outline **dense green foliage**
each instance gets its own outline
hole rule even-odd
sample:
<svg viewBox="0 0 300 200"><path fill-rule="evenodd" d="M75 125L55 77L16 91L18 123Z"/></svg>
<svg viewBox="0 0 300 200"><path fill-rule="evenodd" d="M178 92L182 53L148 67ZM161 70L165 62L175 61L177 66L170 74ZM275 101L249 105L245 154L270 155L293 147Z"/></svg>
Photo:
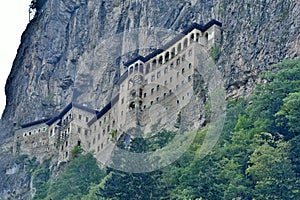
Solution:
<svg viewBox="0 0 300 200"><path fill-rule="evenodd" d="M256 91L249 100L239 100L228 103L227 115L222 134L217 144L210 153L203 158L199 156L199 150L206 134L206 130L199 131L194 141L188 150L177 161L163 169L148 173L136 174L121 172L108 168L106 173L96 168L96 164L91 155L79 156L68 163L63 173L50 187L47 192L47 196L53 199L250 199L300 199L300 146L300 122L300 59L288 60L274 66L272 72L265 73L262 77L265 83L258 86ZM136 152L154 151L169 142L173 137L172 133L164 132L161 136L150 138L146 140L136 138L131 144L131 151ZM39 171L41 183L48 178L47 172Z"/></svg>

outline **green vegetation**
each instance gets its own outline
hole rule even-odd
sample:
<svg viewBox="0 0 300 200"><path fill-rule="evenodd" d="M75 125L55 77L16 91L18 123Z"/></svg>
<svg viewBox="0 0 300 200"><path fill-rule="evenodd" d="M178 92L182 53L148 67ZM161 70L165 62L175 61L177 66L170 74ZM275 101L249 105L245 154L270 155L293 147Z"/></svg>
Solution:
<svg viewBox="0 0 300 200"><path fill-rule="evenodd" d="M77 145L71 150L71 154L73 158L76 157L78 157L80 154L81 156L81 154L83 151L82 147Z"/></svg>
<svg viewBox="0 0 300 200"><path fill-rule="evenodd" d="M96 162L90 154L81 155L70 162L57 180L52 183L46 193L41 191L37 192L43 200L47 192L47 199L100 199L240 199L300 199L300 161L299 157L300 151L300 130L299 126L300 112L300 59L288 60L274 66L272 72L265 73L262 77L266 83L259 85L256 91L249 100L241 100L228 102L227 115L222 134L218 142L211 152L203 158L198 155L206 134L206 130L199 131L189 149L176 161L163 169L148 173L133 174L110 169L105 173L96 166ZM162 131L162 133L147 139L136 139L131 142L131 151L136 152L154 151L163 146L173 139L173 132ZM34 177L39 177L36 181L42 185L48 178L47 170L40 170L35 172Z"/></svg>
<svg viewBox="0 0 300 200"><path fill-rule="evenodd" d="M216 45L217 46L212 47L209 52L210 55L215 62L217 62L219 59L221 52L220 47Z"/></svg>

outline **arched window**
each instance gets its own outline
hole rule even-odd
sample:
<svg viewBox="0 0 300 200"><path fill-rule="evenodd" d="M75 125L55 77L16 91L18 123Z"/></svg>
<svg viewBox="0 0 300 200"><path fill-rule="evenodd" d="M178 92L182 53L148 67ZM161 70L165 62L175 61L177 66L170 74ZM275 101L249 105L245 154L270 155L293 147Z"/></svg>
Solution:
<svg viewBox="0 0 300 200"><path fill-rule="evenodd" d="M196 36L196 42L199 42L200 37L200 33L197 33Z"/></svg>
<svg viewBox="0 0 300 200"><path fill-rule="evenodd" d="M159 64L161 65L163 62L163 57L161 55L159 58Z"/></svg>
<svg viewBox="0 0 300 200"><path fill-rule="evenodd" d="M183 67L182 69L182 74L186 73L185 72L185 69Z"/></svg>
<svg viewBox="0 0 300 200"><path fill-rule="evenodd" d="M204 35L205 43L206 45L208 41L208 34L207 31Z"/></svg>
<svg viewBox="0 0 300 200"><path fill-rule="evenodd" d="M190 37L190 43L194 42L194 33L192 33Z"/></svg>
<svg viewBox="0 0 300 200"><path fill-rule="evenodd" d="M169 57L170 55L168 51L165 55L165 62L168 62L169 61Z"/></svg>
<svg viewBox="0 0 300 200"><path fill-rule="evenodd" d="M140 73L144 73L144 65L141 63L140 62L139 69Z"/></svg>
<svg viewBox="0 0 300 200"><path fill-rule="evenodd" d="M155 58L152 62L152 70L156 68L156 67L157 62Z"/></svg>
<svg viewBox="0 0 300 200"><path fill-rule="evenodd" d="M184 48L187 48L188 44L188 41L187 37L184 41Z"/></svg>
<svg viewBox="0 0 300 200"><path fill-rule="evenodd" d="M150 64L148 63L146 67L146 73L147 75L150 71Z"/></svg>
<svg viewBox="0 0 300 200"><path fill-rule="evenodd" d="M135 103L133 102L131 102L129 106L130 111L131 110L135 109Z"/></svg>
<svg viewBox="0 0 300 200"><path fill-rule="evenodd" d="M176 47L172 48L171 54L171 58L172 60L175 56L175 48Z"/></svg>
<svg viewBox="0 0 300 200"><path fill-rule="evenodd" d="M132 97L135 97L136 95L136 90L132 90L130 93Z"/></svg>
<svg viewBox="0 0 300 200"><path fill-rule="evenodd" d="M136 64L135 65L135 71L138 71L138 65L139 67L138 63Z"/></svg>
<svg viewBox="0 0 300 200"><path fill-rule="evenodd" d="M132 74L133 72L133 67L130 67L129 70L129 74Z"/></svg>
<svg viewBox="0 0 300 200"><path fill-rule="evenodd" d="M182 49L181 43L179 43L177 52L179 53Z"/></svg>

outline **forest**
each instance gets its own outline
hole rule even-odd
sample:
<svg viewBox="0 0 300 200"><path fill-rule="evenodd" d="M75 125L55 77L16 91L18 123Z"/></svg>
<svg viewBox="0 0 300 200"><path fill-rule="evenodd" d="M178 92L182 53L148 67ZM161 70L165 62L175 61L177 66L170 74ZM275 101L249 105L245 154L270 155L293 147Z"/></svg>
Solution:
<svg viewBox="0 0 300 200"><path fill-rule="evenodd" d="M147 173L127 173L108 168L102 169L98 167L97 162L90 153L85 153L78 147L73 150L71 161L65 164L61 173L57 178L52 178L52 171L49 167L50 160L46 160L43 164L39 165L25 157L22 159L27 160L35 192L33 199L84 199L88 200L105 199L207 199L273 199L300 199L300 110L300 59L288 59L274 66L267 72L261 73L261 82L250 97L238 99L228 99L228 103L225 124L218 142L210 152L204 157L199 157L199 150L204 139L207 129L198 130L197 134L191 146L177 161L162 169ZM153 151L163 146L173 138L174 133L165 131L158 136L144 140L137 139L132 141L131 152Z"/></svg>

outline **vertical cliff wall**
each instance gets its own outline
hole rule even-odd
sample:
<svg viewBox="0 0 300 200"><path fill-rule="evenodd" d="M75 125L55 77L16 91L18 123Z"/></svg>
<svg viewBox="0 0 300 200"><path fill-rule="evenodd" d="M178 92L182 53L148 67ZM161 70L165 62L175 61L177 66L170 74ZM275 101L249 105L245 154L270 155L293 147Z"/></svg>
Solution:
<svg viewBox="0 0 300 200"><path fill-rule="evenodd" d="M178 0L169 1L149 0L70 0L66 1L52 0L47 0L40 11L27 27L22 36L22 42L19 49L6 85L7 104L2 117L3 121L18 124L50 116L72 101L86 104L95 108L101 108L112 96L114 84L120 75L120 63L125 61L145 46L155 49L161 42L165 41L166 35L153 46L150 41L145 41L145 37L158 30L170 30L169 34L183 29L193 22L205 23L214 18L223 23L223 34L220 57L218 63L225 79L228 96L239 96L249 94L253 88L260 72L266 69L272 64L280 61L285 58L299 56L299 20L300 6L299 1L293 0ZM1 133L3 137L8 133Z"/></svg>

